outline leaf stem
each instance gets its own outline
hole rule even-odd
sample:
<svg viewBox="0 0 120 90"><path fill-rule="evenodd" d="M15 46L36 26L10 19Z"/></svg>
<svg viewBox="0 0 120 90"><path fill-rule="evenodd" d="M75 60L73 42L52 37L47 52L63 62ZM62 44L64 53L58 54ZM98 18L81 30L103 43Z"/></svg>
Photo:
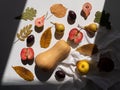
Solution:
<svg viewBox="0 0 120 90"><path fill-rule="evenodd" d="M12 43L14 44L18 41L20 40L18 38L17 40Z"/></svg>

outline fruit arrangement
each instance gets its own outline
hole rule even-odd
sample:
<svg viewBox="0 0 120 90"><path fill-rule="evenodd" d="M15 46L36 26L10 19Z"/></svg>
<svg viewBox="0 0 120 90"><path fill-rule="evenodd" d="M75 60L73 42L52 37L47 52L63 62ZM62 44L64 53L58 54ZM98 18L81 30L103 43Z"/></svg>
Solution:
<svg viewBox="0 0 120 90"><path fill-rule="evenodd" d="M56 19L57 21L55 21L50 19L51 17L48 17L48 12L45 16L44 14L40 15L37 18L37 10L33 8L27 8L26 12L25 13L21 19L29 20L33 20L34 24L30 24L23 27L17 35L18 40L23 41L20 43L26 43L26 46L22 48L21 47L21 52L17 53L19 54L22 61L28 61L33 60L36 66L44 71L44 70L48 72L52 70L54 71L59 64L61 62L67 58L70 54L71 50L75 50L81 54L85 56L90 56L90 57L98 52L98 49L96 45L94 44L87 44L80 46L79 46L83 40L85 35L84 31L86 31L88 36L91 38L94 37L95 34L98 30L98 23L96 23L96 20L84 26L82 26L77 22L77 18L80 17L82 18L82 16L86 22L87 18L88 20L93 8L91 3L87 2L83 4L82 10L79 11L80 15L78 15L76 11L68 8L64 5L60 3L56 3L50 6L49 10L52 15L52 18L58 18ZM90 65L88 61L89 60L79 60L75 65L77 70L80 75L87 75L90 69ZM24 79L28 81L32 81L34 76L33 77L34 74L30 71L27 69L23 67L18 66L12 68ZM54 75L57 81L58 80L59 81L64 80L66 75L64 71L60 70L56 70ZM59 21L61 18L66 18L63 20L66 20L67 24ZM45 51L40 51L36 53L36 48L38 49L42 49ZM34 47L34 43L35 44L39 42L38 47ZM75 48L72 48L72 45L73 44L77 45L76 46ZM46 22L49 23L49 26L46 26ZM27 78L27 74L29 75L30 74L30 78ZM98 66L99 67L101 67L101 61ZM76 23L78 23L78 26L73 25ZM70 44L67 42L70 41L72 44ZM103 68L101 68L99 69L104 71ZM24 71L30 72L29 73L25 73ZM39 38L35 38L38 36L39 34ZM65 35L66 39L63 38ZM30 16L27 15L30 13ZM19 70L22 70L21 73ZM18 69L19 72L17 72ZM69 33L64 33L67 32ZM33 11L33 15L32 13ZM55 43L54 41L55 39Z"/></svg>

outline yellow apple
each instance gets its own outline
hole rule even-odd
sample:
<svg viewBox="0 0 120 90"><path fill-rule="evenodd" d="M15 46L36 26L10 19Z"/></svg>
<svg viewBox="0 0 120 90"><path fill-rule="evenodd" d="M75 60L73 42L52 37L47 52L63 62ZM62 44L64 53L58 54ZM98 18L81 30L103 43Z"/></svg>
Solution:
<svg viewBox="0 0 120 90"><path fill-rule="evenodd" d="M82 74L87 74L89 70L89 62L86 60L81 60L77 62L76 67L77 65L77 70Z"/></svg>

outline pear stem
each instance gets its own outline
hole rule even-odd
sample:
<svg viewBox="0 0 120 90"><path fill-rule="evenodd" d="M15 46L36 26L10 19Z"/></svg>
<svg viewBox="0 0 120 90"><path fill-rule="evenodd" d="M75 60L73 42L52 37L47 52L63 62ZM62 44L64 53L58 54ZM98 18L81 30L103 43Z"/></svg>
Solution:
<svg viewBox="0 0 120 90"><path fill-rule="evenodd" d="M78 24L78 26L76 27L80 28L80 30L85 28L83 27Z"/></svg>
<svg viewBox="0 0 120 90"><path fill-rule="evenodd" d="M50 23L54 25L56 24L52 22L51 22Z"/></svg>

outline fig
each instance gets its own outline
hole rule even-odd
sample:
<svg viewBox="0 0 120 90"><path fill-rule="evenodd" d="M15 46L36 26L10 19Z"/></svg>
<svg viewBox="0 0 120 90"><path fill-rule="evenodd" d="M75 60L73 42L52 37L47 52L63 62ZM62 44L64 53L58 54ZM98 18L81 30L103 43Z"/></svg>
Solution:
<svg viewBox="0 0 120 90"><path fill-rule="evenodd" d="M82 14L80 15L84 17L84 19L88 19L87 18L90 14L92 7L92 5L88 2L86 2L83 6L80 14Z"/></svg>
<svg viewBox="0 0 120 90"><path fill-rule="evenodd" d="M36 19L35 22L35 31L37 32L41 32L43 30L44 26L45 15L44 17L44 15L41 17Z"/></svg>

